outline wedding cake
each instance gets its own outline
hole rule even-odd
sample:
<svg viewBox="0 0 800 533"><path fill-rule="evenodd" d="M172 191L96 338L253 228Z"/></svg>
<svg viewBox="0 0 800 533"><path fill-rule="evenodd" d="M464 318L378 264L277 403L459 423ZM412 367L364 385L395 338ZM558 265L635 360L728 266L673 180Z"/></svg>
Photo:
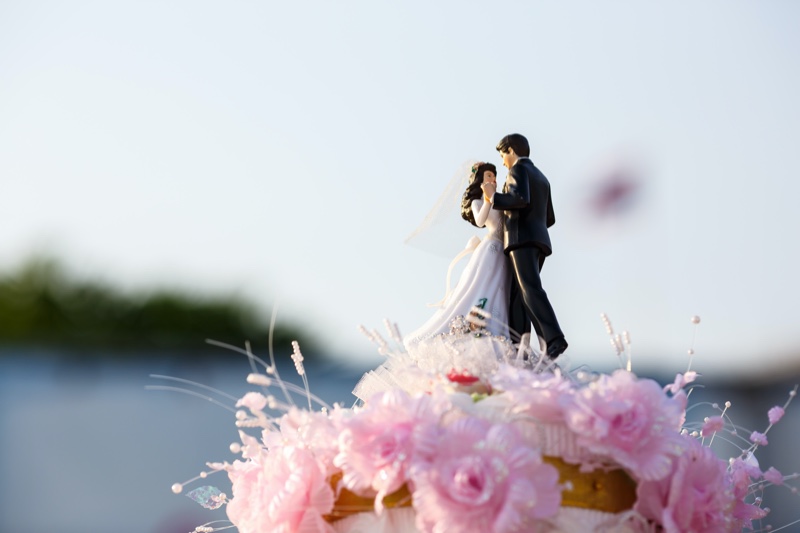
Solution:
<svg viewBox="0 0 800 533"><path fill-rule="evenodd" d="M388 361L362 378L355 391L360 403L352 409L326 405L309 392L301 352L296 343L292 357L304 388L279 378L274 361L262 362L263 370L249 375L247 381L260 389L246 394L236 405L241 441L230 448L241 457L231 462L209 463L210 472L226 472L231 484L231 496L210 485L194 489L187 494L207 508L226 506L229 523L211 523L196 527L196 532L211 532L234 526L242 533L280 532L291 533L600 532L728 532L749 530L768 513L760 498L765 486L783 484L788 478L773 468L762 470L755 458L757 447L767 445L766 434L797 392L792 390L786 403L769 410L765 432L751 432L748 445L736 457L717 457L708 444L730 429L724 407L695 426L686 422L687 395L697 374L685 371L665 388L624 368L609 374L566 371L524 344L516 345L458 317L449 332L433 336L406 351L396 327L389 324L389 340L366 330ZM624 362L626 337L614 334L606 320L613 344ZM290 398L299 391L308 407L297 407ZM186 484L175 484L172 491L183 492Z"/></svg>

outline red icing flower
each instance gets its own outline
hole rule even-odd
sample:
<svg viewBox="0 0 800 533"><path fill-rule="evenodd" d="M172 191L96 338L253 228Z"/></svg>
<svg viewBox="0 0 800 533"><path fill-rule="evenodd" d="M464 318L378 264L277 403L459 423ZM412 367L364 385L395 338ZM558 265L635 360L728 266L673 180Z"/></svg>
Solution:
<svg viewBox="0 0 800 533"><path fill-rule="evenodd" d="M448 380L454 383L466 385L470 385L475 383L479 381L479 378L470 374L470 373L465 370L460 372L453 368L447 375Z"/></svg>

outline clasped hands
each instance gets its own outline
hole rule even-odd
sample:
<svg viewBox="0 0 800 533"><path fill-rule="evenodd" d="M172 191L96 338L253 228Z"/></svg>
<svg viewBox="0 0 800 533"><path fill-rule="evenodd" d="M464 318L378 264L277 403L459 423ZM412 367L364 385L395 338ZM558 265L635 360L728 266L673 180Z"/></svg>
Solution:
<svg viewBox="0 0 800 533"><path fill-rule="evenodd" d="M484 198L489 202L496 191L497 188L496 183L483 182L481 185L481 188L484 194Z"/></svg>

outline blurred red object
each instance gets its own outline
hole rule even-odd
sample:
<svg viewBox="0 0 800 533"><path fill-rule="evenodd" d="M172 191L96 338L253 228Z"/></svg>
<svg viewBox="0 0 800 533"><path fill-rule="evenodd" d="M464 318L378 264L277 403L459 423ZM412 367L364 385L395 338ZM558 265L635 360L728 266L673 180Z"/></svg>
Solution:
<svg viewBox="0 0 800 533"><path fill-rule="evenodd" d="M634 173L626 169L618 169L607 174L597 182L588 196L587 202L589 211L594 217L602 219L626 213L637 206L641 197L642 182Z"/></svg>

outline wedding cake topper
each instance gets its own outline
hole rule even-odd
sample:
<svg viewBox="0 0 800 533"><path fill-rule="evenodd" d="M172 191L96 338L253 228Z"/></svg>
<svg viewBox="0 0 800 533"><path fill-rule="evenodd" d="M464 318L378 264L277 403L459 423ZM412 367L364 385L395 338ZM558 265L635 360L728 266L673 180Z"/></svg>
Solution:
<svg viewBox="0 0 800 533"><path fill-rule="evenodd" d="M497 191L497 169L492 163L478 162L471 166L467 185L461 200L461 217L472 225L489 229L482 240L473 238L463 252L456 256L448 272L446 297L439 305L441 309L424 324L406 337L407 349L423 339L446 331L455 316L468 316L475 305L483 310L483 318L492 320L488 330L494 334L508 336L515 342L528 344L532 324L538 341L531 344L537 353L541 347L549 358L555 359L569 347L542 284L540 274L546 257L553 253L548 230L555 222L549 181L530 159L530 148L527 139L518 133L504 136L496 147L508 172L502 191ZM471 257L454 289L450 290L450 276L456 261L471 253ZM443 210L441 197L434 212ZM453 189L452 180L447 190Z"/></svg>

